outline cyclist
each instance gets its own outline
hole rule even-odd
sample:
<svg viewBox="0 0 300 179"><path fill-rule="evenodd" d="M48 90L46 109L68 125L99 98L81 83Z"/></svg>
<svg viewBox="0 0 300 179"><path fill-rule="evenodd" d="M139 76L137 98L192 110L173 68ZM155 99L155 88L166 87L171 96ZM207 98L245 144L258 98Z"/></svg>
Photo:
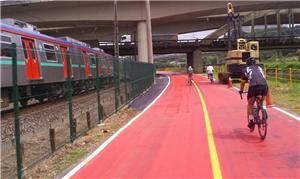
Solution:
<svg viewBox="0 0 300 179"><path fill-rule="evenodd" d="M248 80L249 85L247 97L248 101L247 110L247 115L249 123L248 122L248 127L249 127L251 131L253 131L255 126L254 122L253 107L255 101L255 97L258 95L262 95L262 102L263 102L266 96L268 91L268 87L267 82L264 76L263 69L255 63L255 59L251 57L250 57L246 59L246 61L247 67L243 69L241 79L240 89L239 93L241 94L243 93L246 80Z"/></svg>
<svg viewBox="0 0 300 179"><path fill-rule="evenodd" d="M188 74L188 78L189 82L190 83L192 79L193 69L190 65L187 70Z"/></svg>
<svg viewBox="0 0 300 179"><path fill-rule="evenodd" d="M213 79L214 68L213 67L210 63L207 67L207 71L208 79L210 79L210 77Z"/></svg>

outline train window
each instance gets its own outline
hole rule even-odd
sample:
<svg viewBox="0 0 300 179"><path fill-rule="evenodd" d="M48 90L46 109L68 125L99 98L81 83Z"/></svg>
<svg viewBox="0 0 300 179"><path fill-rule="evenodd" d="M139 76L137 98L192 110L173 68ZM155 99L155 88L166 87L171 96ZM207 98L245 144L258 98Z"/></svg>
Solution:
<svg viewBox="0 0 300 179"><path fill-rule="evenodd" d="M44 44L44 47L46 55L47 61L52 61L57 62L57 60L54 47L53 45Z"/></svg>
<svg viewBox="0 0 300 179"><path fill-rule="evenodd" d="M22 39L22 44L25 58L26 60L28 57L28 56L25 43Z"/></svg>
<svg viewBox="0 0 300 179"><path fill-rule="evenodd" d="M10 58L12 57L11 55L10 48L11 42L11 38L7 36L1 35L1 57L6 57Z"/></svg>
<svg viewBox="0 0 300 179"><path fill-rule="evenodd" d="M33 43L31 42L29 43L31 54L33 59L36 59L35 54L35 50L33 46Z"/></svg>
<svg viewBox="0 0 300 179"><path fill-rule="evenodd" d="M91 64L96 64L96 58L94 54L89 54L89 58L91 62Z"/></svg>

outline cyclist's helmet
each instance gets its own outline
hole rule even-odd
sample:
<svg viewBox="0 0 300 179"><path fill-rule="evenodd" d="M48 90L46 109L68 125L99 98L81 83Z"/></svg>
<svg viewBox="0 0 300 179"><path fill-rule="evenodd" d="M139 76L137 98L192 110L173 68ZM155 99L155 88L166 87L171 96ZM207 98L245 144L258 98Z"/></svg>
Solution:
<svg viewBox="0 0 300 179"><path fill-rule="evenodd" d="M249 67L250 66L256 63L255 59L252 57L250 57L246 59L246 63Z"/></svg>

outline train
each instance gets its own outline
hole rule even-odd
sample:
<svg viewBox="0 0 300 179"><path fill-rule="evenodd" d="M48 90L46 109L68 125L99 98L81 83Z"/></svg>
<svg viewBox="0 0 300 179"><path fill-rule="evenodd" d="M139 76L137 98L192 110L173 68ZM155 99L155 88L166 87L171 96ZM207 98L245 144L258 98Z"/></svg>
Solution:
<svg viewBox="0 0 300 179"><path fill-rule="evenodd" d="M18 20L7 18L9 19L1 19L0 30L1 28L1 55L0 59L1 67L1 107L7 107L12 100L12 56L10 48L12 42L16 44L18 84L19 96L19 101L22 106L27 106L30 99L35 99L41 102L47 99L55 99L65 96L67 89L66 81L68 76L67 59L67 52L69 55L71 66L72 93L77 94L90 89L95 88L95 81L96 69L98 68L99 75L102 83L111 83L113 79L113 57L102 50L98 48L92 48L87 44L78 40L68 37L53 37L40 33L35 26ZM96 68L96 58L99 58L99 66Z"/></svg>

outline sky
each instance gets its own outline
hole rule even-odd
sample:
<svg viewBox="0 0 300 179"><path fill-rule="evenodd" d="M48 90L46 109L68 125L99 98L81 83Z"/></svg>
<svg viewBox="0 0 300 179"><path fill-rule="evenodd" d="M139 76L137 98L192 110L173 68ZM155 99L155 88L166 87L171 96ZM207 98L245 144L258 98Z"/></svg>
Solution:
<svg viewBox="0 0 300 179"><path fill-rule="evenodd" d="M178 40L182 40L193 39L202 39L204 38L211 33L215 31L216 30L208 30L206 31L196 32L183 34L179 34L178 36Z"/></svg>

